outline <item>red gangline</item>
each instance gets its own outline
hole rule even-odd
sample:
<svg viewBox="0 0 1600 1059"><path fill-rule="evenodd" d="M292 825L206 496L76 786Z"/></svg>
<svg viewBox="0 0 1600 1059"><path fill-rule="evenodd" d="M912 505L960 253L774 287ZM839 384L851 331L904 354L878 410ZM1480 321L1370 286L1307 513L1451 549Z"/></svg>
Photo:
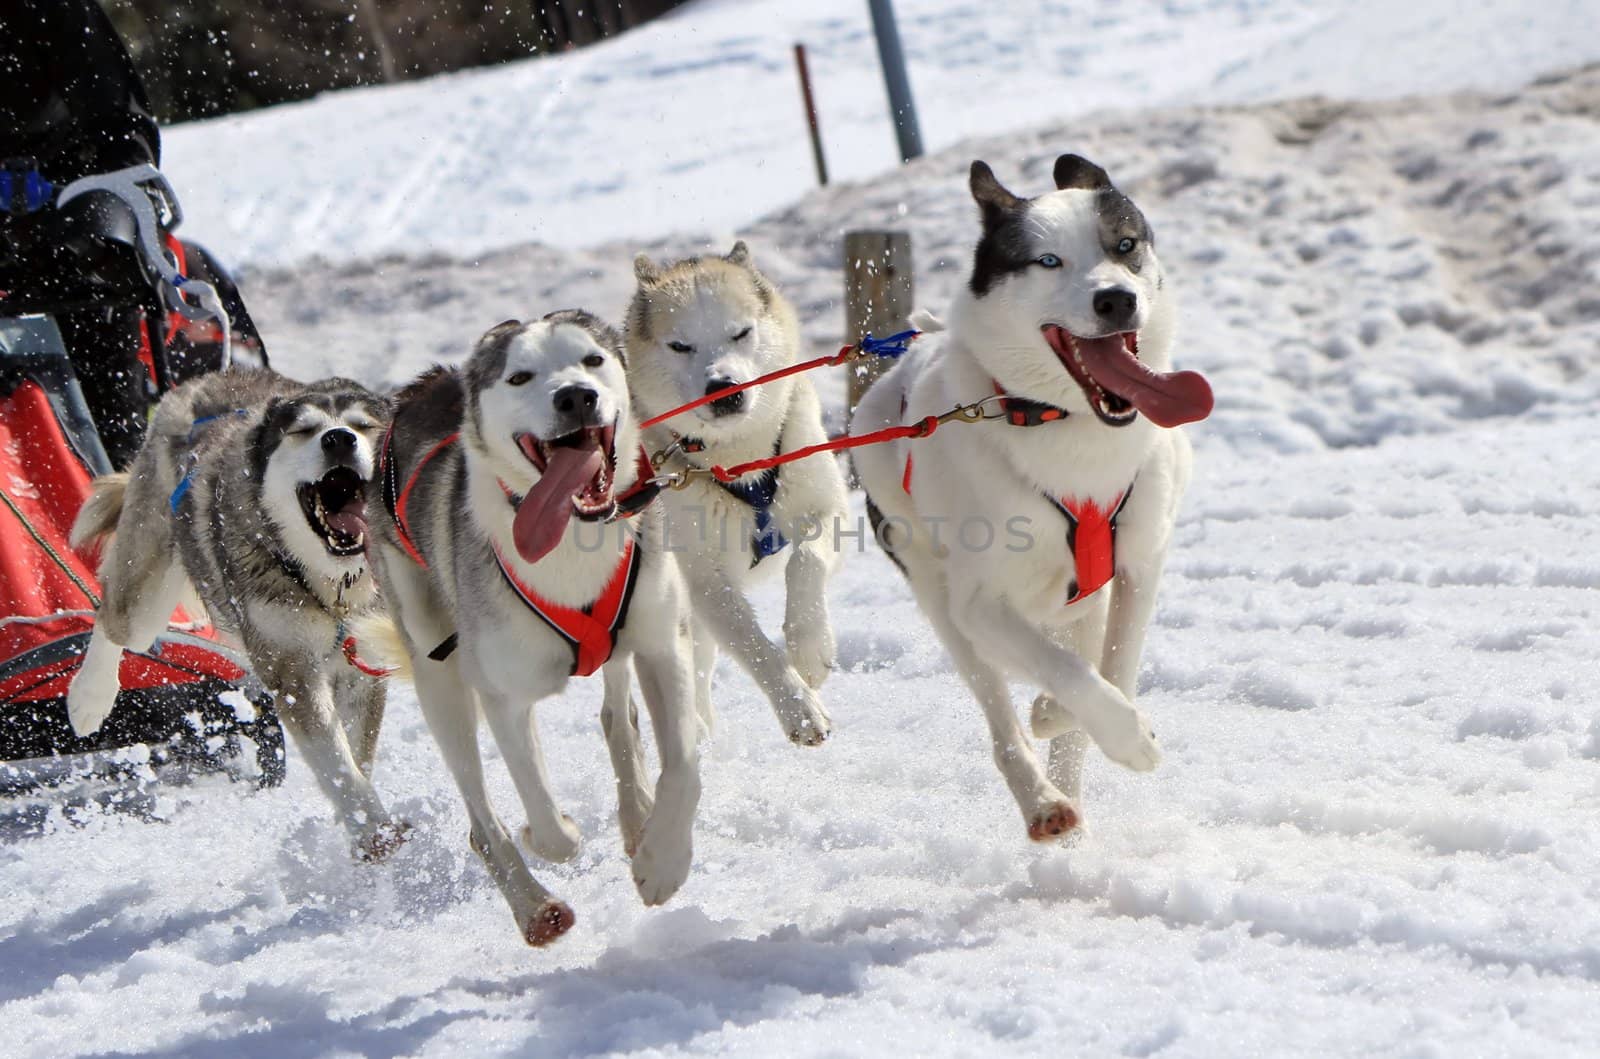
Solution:
<svg viewBox="0 0 1600 1059"><path fill-rule="evenodd" d="M940 416L930 414L914 424L885 428L862 435L846 435L830 439L826 442L729 467L715 466L711 468L712 474L721 482L728 483L743 475L793 462L820 453L837 451L906 438L922 438L930 435L939 427Z"/></svg>
<svg viewBox="0 0 1600 1059"><path fill-rule="evenodd" d="M857 346L844 346L837 355L822 357L788 367L705 395L685 404L649 419L640 424L642 429L652 427L683 413L747 389L820 367L842 364L855 353Z"/></svg>

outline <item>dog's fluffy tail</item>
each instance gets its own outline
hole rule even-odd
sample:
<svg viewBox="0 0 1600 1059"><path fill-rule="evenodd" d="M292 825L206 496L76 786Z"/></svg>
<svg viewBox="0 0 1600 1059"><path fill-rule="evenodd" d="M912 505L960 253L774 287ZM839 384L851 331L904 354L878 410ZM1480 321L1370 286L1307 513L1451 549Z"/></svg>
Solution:
<svg viewBox="0 0 1600 1059"><path fill-rule="evenodd" d="M924 309L916 309L909 315L908 322L917 330L926 333L937 333L947 330L946 324L930 310Z"/></svg>
<svg viewBox="0 0 1600 1059"><path fill-rule="evenodd" d="M388 671L387 677L411 681L413 674L409 647L401 630L390 616L380 611L373 611L349 619L346 624L347 634L355 639L354 654L367 666Z"/></svg>
<svg viewBox="0 0 1600 1059"><path fill-rule="evenodd" d="M114 532L123 509L130 476L126 473L114 473L98 477L93 481L90 495L82 506L70 531L69 542L74 549L81 550L102 541Z"/></svg>

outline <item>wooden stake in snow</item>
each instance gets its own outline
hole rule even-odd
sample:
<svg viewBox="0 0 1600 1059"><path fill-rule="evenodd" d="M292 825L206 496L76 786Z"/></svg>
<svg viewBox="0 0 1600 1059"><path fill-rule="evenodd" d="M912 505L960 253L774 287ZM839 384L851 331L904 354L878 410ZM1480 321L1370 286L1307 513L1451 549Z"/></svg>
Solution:
<svg viewBox="0 0 1600 1059"><path fill-rule="evenodd" d="M795 58L809 130L810 138L815 165L820 186L827 186L829 181L823 147L820 137L819 120L810 79L805 44L797 42L794 46Z"/></svg>
<svg viewBox="0 0 1600 1059"><path fill-rule="evenodd" d="M869 332L879 338L903 330L913 309L914 291L910 234L903 232L877 231L857 231L846 233L844 247L846 320L845 343L853 343ZM849 363L848 403L852 414L860 396L871 383L894 363L886 357Z"/></svg>

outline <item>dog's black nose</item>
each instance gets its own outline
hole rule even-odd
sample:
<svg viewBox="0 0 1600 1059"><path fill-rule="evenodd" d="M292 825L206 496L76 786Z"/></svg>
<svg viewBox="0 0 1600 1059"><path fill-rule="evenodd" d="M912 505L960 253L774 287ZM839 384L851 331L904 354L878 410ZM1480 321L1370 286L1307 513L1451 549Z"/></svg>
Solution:
<svg viewBox="0 0 1600 1059"><path fill-rule="evenodd" d="M587 386L573 384L564 386L556 390L552 397L554 409L562 415L584 415L594 412L597 406L598 392Z"/></svg>
<svg viewBox="0 0 1600 1059"><path fill-rule="evenodd" d="M357 444L357 437L351 430L340 428L336 428L326 431L321 437L321 446L324 451L331 454L342 455L354 452Z"/></svg>
<svg viewBox="0 0 1600 1059"><path fill-rule="evenodd" d="M745 406L745 391L740 391L712 401L710 405L714 415L723 416L740 412ZM714 378L708 381L705 392L708 395L735 385L733 380L726 378Z"/></svg>
<svg viewBox="0 0 1600 1059"><path fill-rule="evenodd" d="M1095 313L1109 325L1118 330L1123 330L1132 319L1137 306L1136 296L1126 288L1113 287L1099 290L1094 293L1092 302Z"/></svg>

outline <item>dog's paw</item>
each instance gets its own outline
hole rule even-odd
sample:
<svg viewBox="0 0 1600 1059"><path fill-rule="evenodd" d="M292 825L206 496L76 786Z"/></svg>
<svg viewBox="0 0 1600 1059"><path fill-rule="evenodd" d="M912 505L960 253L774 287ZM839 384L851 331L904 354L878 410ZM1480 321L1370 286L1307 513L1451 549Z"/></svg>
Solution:
<svg viewBox="0 0 1600 1059"><path fill-rule="evenodd" d="M565 902L551 898L545 901L526 922L519 925L526 943L533 947L542 947L556 940L570 930L575 923L575 914Z"/></svg>
<svg viewBox="0 0 1600 1059"><path fill-rule="evenodd" d="M536 833L531 824L525 824L520 833L524 846L536 856L550 863L563 863L574 858L581 848L581 832L569 816L563 813L558 821Z"/></svg>
<svg viewBox="0 0 1600 1059"><path fill-rule="evenodd" d="M1052 696L1047 693L1041 693L1033 700L1030 718L1030 728L1035 738L1049 740L1080 729L1077 719Z"/></svg>
<svg viewBox="0 0 1600 1059"><path fill-rule="evenodd" d="M647 822L654 805L653 798L646 792L640 791L638 800L634 802L624 799L619 802L618 815L625 854L632 859L639 849Z"/></svg>
<svg viewBox="0 0 1600 1059"><path fill-rule="evenodd" d="M357 855L360 860L367 863L378 863L393 855L408 839L414 827L408 820L391 820L380 825L357 843Z"/></svg>
<svg viewBox="0 0 1600 1059"><path fill-rule="evenodd" d="M114 707L118 690L117 676L114 671L109 682L98 678L99 674L82 669L69 686L67 698L68 714L73 731L80 737L88 736L98 731Z"/></svg>
<svg viewBox="0 0 1600 1059"><path fill-rule="evenodd" d="M710 738L715 732L717 726L718 714L708 695L702 700L697 695L695 717L696 715L697 740L704 740Z"/></svg>
<svg viewBox="0 0 1600 1059"><path fill-rule="evenodd" d="M796 633L788 638L788 655L790 663L803 682L812 689L820 688L836 665L836 642L831 628L825 625L811 627L804 634Z"/></svg>
<svg viewBox="0 0 1600 1059"><path fill-rule="evenodd" d="M1076 829L1081 821L1081 817L1076 807L1070 801L1060 800L1045 803L1026 816L1029 838L1036 842L1049 842L1061 839Z"/></svg>
<svg viewBox="0 0 1600 1059"><path fill-rule="evenodd" d="M692 844L688 836L683 834L664 834L660 829L652 830L648 825L637 852L632 856L632 868L635 884L642 900L648 907L663 904L673 896L686 880L692 862Z"/></svg>
<svg viewBox="0 0 1600 1059"><path fill-rule="evenodd" d="M790 741L803 746L816 746L824 742L831 732L831 720L820 700L807 688L802 693L777 704L778 717Z"/></svg>
<svg viewBox="0 0 1600 1059"><path fill-rule="evenodd" d="M1134 771L1143 772L1153 770L1160 762L1162 757L1159 745L1146 716L1134 706L1124 704L1121 708L1104 712L1093 726L1085 725L1090 735L1108 758Z"/></svg>

